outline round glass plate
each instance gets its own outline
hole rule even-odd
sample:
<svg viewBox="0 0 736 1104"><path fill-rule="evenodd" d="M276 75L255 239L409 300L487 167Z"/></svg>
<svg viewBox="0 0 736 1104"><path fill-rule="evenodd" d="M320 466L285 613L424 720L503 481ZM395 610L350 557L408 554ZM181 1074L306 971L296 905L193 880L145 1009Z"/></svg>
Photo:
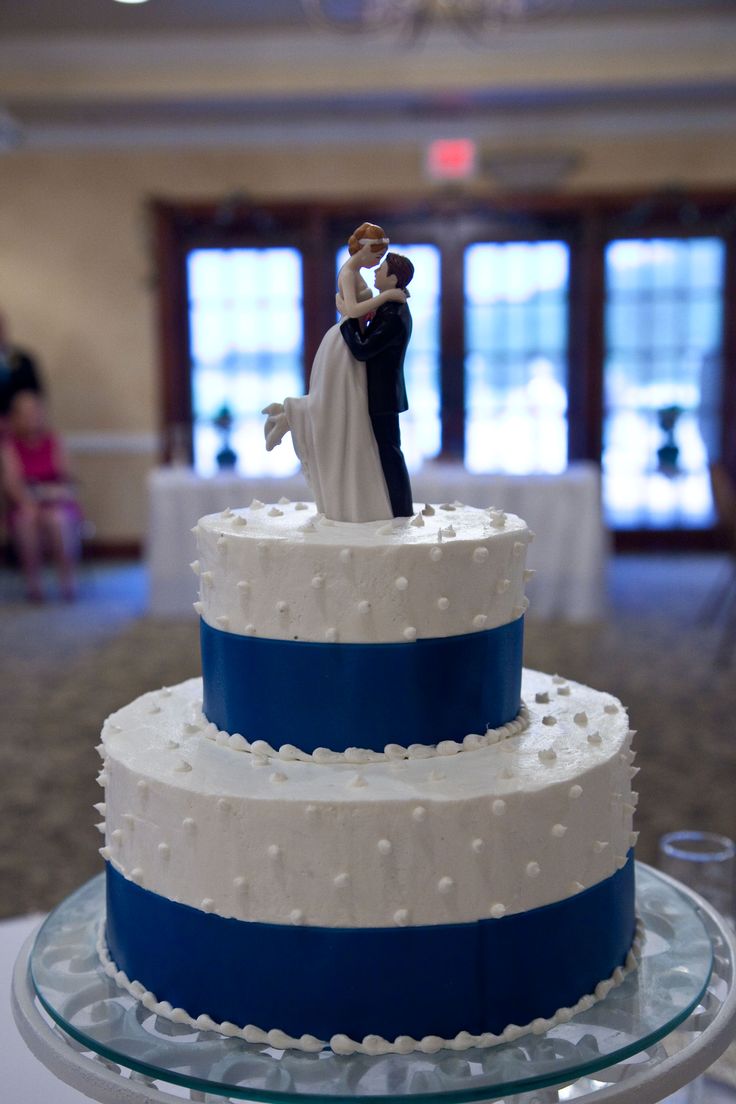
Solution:
<svg viewBox="0 0 736 1104"><path fill-rule="evenodd" d="M280 1050L174 1024L150 1012L102 972L96 953L97 929L104 912L104 878L102 874L79 889L52 912L39 931L29 961L35 993L50 1016L72 1038L107 1059L147 1076L202 1092L238 1099L273 1102L338 1100L411 1101L415 1104L436 1100L463 1102L521 1093L574 1080L627 1059L666 1036L688 1017L706 991L713 964L713 948L705 925L692 901L668 880L642 864L637 865L637 909L645 930L641 967L594 1007L540 1036L531 1034L493 1048L456 1052L445 1050L433 1055L338 1056L328 1049L317 1054Z"/></svg>

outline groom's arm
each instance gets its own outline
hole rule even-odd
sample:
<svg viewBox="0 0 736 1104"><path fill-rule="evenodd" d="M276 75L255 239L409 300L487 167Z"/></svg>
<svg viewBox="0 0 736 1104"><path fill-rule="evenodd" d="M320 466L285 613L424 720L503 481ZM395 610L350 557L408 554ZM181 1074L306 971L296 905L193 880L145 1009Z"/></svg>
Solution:
<svg viewBox="0 0 736 1104"><path fill-rule="evenodd" d="M385 311L379 313L366 331L362 333L356 319L348 319L341 324L341 333L353 356L360 361L366 361L378 356L388 348L403 339L403 326L400 318L395 312Z"/></svg>

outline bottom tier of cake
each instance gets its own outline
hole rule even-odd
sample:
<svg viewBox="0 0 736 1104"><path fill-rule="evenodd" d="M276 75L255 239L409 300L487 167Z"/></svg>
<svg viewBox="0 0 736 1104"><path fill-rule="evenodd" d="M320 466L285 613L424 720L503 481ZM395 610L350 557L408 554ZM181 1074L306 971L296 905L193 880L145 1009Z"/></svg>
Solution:
<svg viewBox="0 0 736 1104"><path fill-rule="evenodd" d="M147 695L107 720L103 733L107 879L107 919L99 946L106 971L158 1014L271 1045L372 1052L487 1046L568 1018L608 992L636 964L631 778L634 772L626 714L616 699L559 678L525 671L523 716L495 733L472 734L459 746L296 758L258 753L241 738L219 732L202 717L200 680Z"/></svg>
<svg viewBox="0 0 736 1104"><path fill-rule="evenodd" d="M319 1050L328 1044L339 1053L453 1049L495 1045L530 1031L543 1031L585 1009L603 997L637 965L638 951L633 930L634 859L618 874L574 898L512 917L479 921L474 924L385 929L294 928L245 922L210 915L139 888L108 867L106 932L98 950L106 971L155 1013L192 1026L277 1046ZM257 1024L282 1026L267 1030Z"/></svg>

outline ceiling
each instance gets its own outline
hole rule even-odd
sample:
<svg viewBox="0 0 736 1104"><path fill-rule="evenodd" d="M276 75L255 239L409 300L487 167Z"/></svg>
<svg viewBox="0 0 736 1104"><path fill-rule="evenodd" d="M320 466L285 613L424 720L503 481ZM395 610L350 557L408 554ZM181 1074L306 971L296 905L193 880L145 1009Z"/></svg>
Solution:
<svg viewBox="0 0 736 1104"><path fill-rule="evenodd" d="M4 0L0 6L0 33L24 34L93 33L116 33L159 31L204 30L253 27L283 23L294 24L303 22L301 0L150 0L146 3L128 4L105 0Z"/></svg>
<svg viewBox="0 0 736 1104"><path fill-rule="evenodd" d="M71 33L112 34L135 32L200 30L207 31L284 26L297 27L306 25L301 0L150 0L146 3L128 4L107 0L2 0L0 7L0 34L38 35ZM564 0L569 13L603 14L694 12L734 10L734 0ZM327 0L326 7L358 7L357 1L350 4L343 0Z"/></svg>
<svg viewBox="0 0 736 1104"><path fill-rule="evenodd" d="M225 145L342 143L359 133L363 141L421 141L454 133L496 140L574 140L590 135L678 133L689 129L736 132L736 0L563 0L564 15L471 41L454 26L440 26L410 43L396 34L339 35L307 23L300 0L153 0L136 6L107 0L0 0L0 110L0 149Z"/></svg>

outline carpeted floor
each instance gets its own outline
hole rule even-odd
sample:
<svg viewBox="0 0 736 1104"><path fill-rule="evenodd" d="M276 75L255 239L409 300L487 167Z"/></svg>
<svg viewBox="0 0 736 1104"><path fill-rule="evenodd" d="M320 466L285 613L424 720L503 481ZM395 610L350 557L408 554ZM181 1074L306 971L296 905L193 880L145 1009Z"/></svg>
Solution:
<svg viewBox="0 0 736 1104"><path fill-rule="evenodd" d="M0 751L0 917L49 907L101 868L93 805L101 797L94 780L98 761L95 750L103 717L138 694L199 673L196 620L164 621L145 617L145 573L135 565L111 565L86 568L79 602L27 607L14 574L0 571L0 714L3 718ZM603 623L583 626L528 621L525 664L612 691L628 705L632 726L638 730L640 859L655 861L658 836L670 829L692 826L736 836L736 644L730 665L716 670L713 662L719 636L715 625L698 624L698 613L725 564L714 557L617 557L610 566L611 613Z"/></svg>

